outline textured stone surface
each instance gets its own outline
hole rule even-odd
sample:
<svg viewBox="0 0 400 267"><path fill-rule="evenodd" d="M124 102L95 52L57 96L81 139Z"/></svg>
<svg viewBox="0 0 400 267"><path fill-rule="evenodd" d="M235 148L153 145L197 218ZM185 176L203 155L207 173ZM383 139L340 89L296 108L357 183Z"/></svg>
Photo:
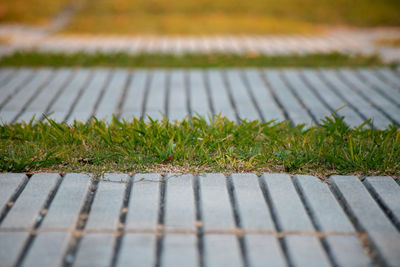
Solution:
<svg viewBox="0 0 400 267"><path fill-rule="evenodd" d="M15 193L18 189L22 182L27 178L25 174L11 173L3 173L1 174L0 175L0 209L3 209L6 204Z"/></svg>
<svg viewBox="0 0 400 267"><path fill-rule="evenodd" d="M18 258L22 259L22 266L61 266L64 260L76 266L109 266L115 258L117 266L153 266L157 263L161 266L242 266L285 266L289 263L296 266L368 266L375 263L375 254L380 265L397 266L399 261L400 236L396 221L398 210L398 193L400 186L390 177L368 177L362 182L355 176L332 176L330 185L313 176L299 175L293 178L284 174L265 174L260 177L253 174L239 173L228 176L216 173L196 176L173 174L137 174L132 177L125 174L105 174L96 187L90 181L90 176L85 174L67 174L61 179L58 174L35 173L29 180L10 209L3 209L3 218L0 225L0 266L14 266ZM26 178L24 174L0 174L0 194L4 204ZM131 187L127 207L123 207L123 200ZM369 240L369 254L365 250L365 238ZM59 185L53 199L48 195ZM91 203L89 214L80 214L82 208L88 211ZM34 218L38 219L35 228L31 228ZM44 204L51 206L47 211L43 210ZM92 202L88 202L89 198L91 193L94 197ZM28 244L28 250L22 250Z"/></svg>
<svg viewBox="0 0 400 267"><path fill-rule="evenodd" d="M236 203L241 220L241 227L245 230L274 230L273 222L262 192L259 186L258 177L254 174L232 174L231 178L234 186L234 190L237 202Z"/></svg>
<svg viewBox="0 0 400 267"><path fill-rule="evenodd" d="M327 184L312 176L300 175L294 178L302 195L307 203L313 217L321 231L325 231L329 232L334 231L341 232L354 232L355 230L350 221L347 217L332 193L331 192Z"/></svg>
<svg viewBox="0 0 400 267"><path fill-rule="evenodd" d="M0 84L0 118L3 123L22 120L29 121L34 115L36 119L42 119L43 111L53 119L70 123L75 119L79 121L87 121L93 116L110 121L113 114L125 120L132 120L132 115L137 118L150 116L154 119L161 119L164 114L171 120L180 120L197 114L206 117L219 114L237 122L241 119L253 120L258 119L266 121L274 120L281 121L287 119L296 124L304 123L308 126L321 123L321 119L335 111L339 116L345 116L344 121L352 127L357 126L372 117L375 128L386 128L392 121L400 123L400 91L396 72L387 68L374 69L364 68L358 70L340 69L336 70L296 69L270 69L236 68L203 70L199 69L154 69L129 70L99 68L93 69L77 68L79 69L64 68L59 70L47 68L31 69L15 69L10 73L10 68L0 68L0 75L10 76L4 84Z"/></svg>
<svg viewBox="0 0 400 267"><path fill-rule="evenodd" d="M73 174L68 174L64 177L60 187L54 199L42 224L42 228L58 228L67 229L73 226L74 223L77 219L81 208L84 202L88 188L89 188L90 179L89 175L72 173Z"/></svg>
<svg viewBox="0 0 400 267"><path fill-rule="evenodd" d="M193 184L193 179L194 179L192 175L177 175L171 174L166 177L167 181L167 187L165 199L165 214L164 225L166 230L171 230L175 229L184 230L195 230L195 213L195 206Z"/></svg>
<svg viewBox="0 0 400 267"><path fill-rule="evenodd" d="M379 202L384 208L391 217L396 226L399 231L400 227L400 187L396 183L391 177L367 177L364 182L364 183L372 194Z"/></svg>
<svg viewBox="0 0 400 267"><path fill-rule="evenodd" d="M23 266L29 267L32 266L36 267L47 266L58 266L62 263L65 250L66 250L68 241L69 233L65 232L42 232L37 236L32 245L32 246L25 257L23 264Z"/></svg>
<svg viewBox="0 0 400 267"><path fill-rule="evenodd" d="M379 207L358 178L353 176L333 176L331 179L335 189L343 200L349 211L356 219L357 223L368 233L373 243L377 248L383 260L390 266L397 266L400 261L400 234L393 225L387 218L383 211Z"/></svg>
<svg viewBox="0 0 400 267"><path fill-rule="evenodd" d="M277 239L272 235L263 235L249 234L245 236L248 256L251 266L286 266L286 261Z"/></svg>
<svg viewBox="0 0 400 267"><path fill-rule="evenodd" d="M163 266L199 266L199 256L197 251L196 243L196 239L195 235L191 234L168 234L164 237L163 244L164 248L162 253L161 264Z"/></svg>
<svg viewBox="0 0 400 267"><path fill-rule="evenodd" d="M157 227L159 207L160 195L160 182L161 176L158 174L135 174L133 181L133 187L131 192L129 205L128 212L126 220L126 229L146 229L155 230Z"/></svg>
<svg viewBox="0 0 400 267"><path fill-rule="evenodd" d="M205 245L204 248L204 252L205 262L206 266L214 267L221 266L243 266L243 262L241 256L237 239L234 235L225 235L209 234L204 236L204 241Z"/></svg>
<svg viewBox="0 0 400 267"><path fill-rule="evenodd" d="M133 233L135 234L127 234L123 237L121 249L119 257L117 261L117 266L140 266L147 267L154 266L155 260L156 238L154 234Z"/></svg>
<svg viewBox="0 0 400 267"><path fill-rule="evenodd" d="M201 209L204 230L232 230L235 225L232 211L228 193L226 185L226 177L221 174L208 174L204 176L199 176Z"/></svg>
<svg viewBox="0 0 400 267"><path fill-rule="evenodd" d="M1 224L0 229L27 229L33 225L41 209L44 205L50 191L55 186L57 181L60 176L58 174L50 173L41 173L39 174L35 174L30 178L28 183L20 195L10 211L7 216Z"/></svg>
<svg viewBox="0 0 400 267"><path fill-rule="evenodd" d="M113 248L115 237L113 234L86 234L81 241L79 248L74 265L75 266L99 266L97 267L105 266L110 266L113 254Z"/></svg>
<svg viewBox="0 0 400 267"><path fill-rule="evenodd" d="M17 258L23 247L25 239L29 236L26 232L0 232L0 265L3 266L12 266L16 263L17 259Z"/></svg>
<svg viewBox="0 0 400 267"><path fill-rule="evenodd" d="M86 229L93 230L116 230L118 226L121 208L126 188L126 183L115 183L103 181L99 182L94 201L92 204L91 211L87 222ZM121 177L121 179L125 179L125 177Z"/></svg>

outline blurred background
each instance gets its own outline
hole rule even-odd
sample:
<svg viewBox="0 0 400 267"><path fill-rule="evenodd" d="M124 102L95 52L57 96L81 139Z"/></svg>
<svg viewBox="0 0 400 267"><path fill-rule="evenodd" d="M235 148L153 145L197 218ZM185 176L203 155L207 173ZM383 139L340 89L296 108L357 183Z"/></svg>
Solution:
<svg viewBox="0 0 400 267"><path fill-rule="evenodd" d="M282 0L278 1L264 0L245 1L241 0L199 0L193 1L179 0L34 0L0 0L0 24L27 24L33 26L46 26L61 16L64 20L61 32L65 33L114 34L187 34L193 35L200 34L275 34L298 33L317 33L333 27L377 27L400 26L400 0Z"/></svg>

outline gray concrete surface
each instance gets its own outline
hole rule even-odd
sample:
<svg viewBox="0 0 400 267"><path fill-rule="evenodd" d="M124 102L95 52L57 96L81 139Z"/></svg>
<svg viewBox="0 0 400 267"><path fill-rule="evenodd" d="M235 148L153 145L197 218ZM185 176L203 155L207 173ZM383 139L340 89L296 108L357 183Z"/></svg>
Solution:
<svg viewBox="0 0 400 267"><path fill-rule="evenodd" d="M10 68L0 68L0 123L28 121L35 116L35 120L43 120L43 114L57 121L71 123L75 120L86 121L94 117L110 122L113 115L121 119L132 120L132 116L157 119L162 119L164 114L170 121L180 120L198 114L205 117L221 114L234 121L248 120L279 121L288 120L295 124L316 125L323 119L334 112L345 117L344 121L352 127L358 126L368 119L373 119L370 126L380 129L388 127L391 123L400 124L400 72L389 68L333 69L257 69L253 68L235 69L211 69L207 70L191 69L186 70L178 69L168 70L164 69L146 70L109 69L101 68L92 69Z"/></svg>
<svg viewBox="0 0 400 267"><path fill-rule="evenodd" d="M316 177L300 175L293 177L283 174L266 174L259 176L252 174L233 174L227 177L221 174L183 175L136 174L132 177L125 174L107 174L101 181L91 180L84 174L68 174L64 175L39 173L26 178L24 174L5 173L0 175L0 188L8 188L0 195L7 200L1 202L3 213L0 222L0 266L129 266L288 266L398 266L400 262L400 234L397 222L398 208L397 201L400 197L399 184L390 177L368 177L362 182L359 178L350 176L333 176L325 183ZM14 220L16 228L11 226Z"/></svg>

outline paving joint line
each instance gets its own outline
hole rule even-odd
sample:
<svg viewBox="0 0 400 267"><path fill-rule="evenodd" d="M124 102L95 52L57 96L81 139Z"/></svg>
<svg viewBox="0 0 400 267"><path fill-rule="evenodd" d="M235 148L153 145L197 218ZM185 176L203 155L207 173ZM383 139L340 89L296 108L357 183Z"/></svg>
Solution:
<svg viewBox="0 0 400 267"><path fill-rule="evenodd" d="M350 89L357 93L358 91L359 93L359 94L363 99L377 110L389 120L396 124L397 125L399 124L394 120L392 116L380 107L372 100L366 96L362 89L361 90L345 77L344 76L340 71L335 71L335 74L346 84L347 84ZM372 88L371 85L370 88ZM356 89L357 87L357 91Z"/></svg>
<svg viewBox="0 0 400 267"><path fill-rule="evenodd" d="M387 265L377 246L376 245L363 227L358 220L351 208L346 201L343 196L336 184L333 183L328 185L330 190L348 217L355 228L359 235L358 236L359 242L363 245L365 250L370 252L371 257L373 261L383 265Z"/></svg>

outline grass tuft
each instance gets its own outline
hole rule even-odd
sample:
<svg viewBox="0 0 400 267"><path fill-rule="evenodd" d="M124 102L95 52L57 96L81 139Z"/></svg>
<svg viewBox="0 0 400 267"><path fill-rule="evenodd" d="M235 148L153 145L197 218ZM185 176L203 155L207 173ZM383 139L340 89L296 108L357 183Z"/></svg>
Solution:
<svg viewBox="0 0 400 267"><path fill-rule="evenodd" d="M17 52L11 55L0 58L0 66L31 66L38 67L42 66L61 67L116 67L139 68L194 68L249 67L346 67L383 66L388 64L383 63L379 57L375 55L368 56L358 55L350 55L337 53L297 55L264 55L255 53L242 55L236 54L184 54L180 55L168 54L131 54L122 52L113 54L99 53L90 54L82 52L68 54L60 53L28 52Z"/></svg>
<svg viewBox="0 0 400 267"><path fill-rule="evenodd" d="M333 174L380 175L394 175L400 172L400 127L393 125L384 130L367 129L362 125L356 128L349 128L339 116L328 117L323 120L321 125L306 129L303 125L293 126L285 122L275 122L245 121L238 124L218 115L213 119L195 117L179 122L171 122L167 120L146 122L138 119L128 122L114 118L110 124L94 119L88 123L75 122L71 125L56 122L50 119L43 122L20 123L0 126L0 172L62 171L78 171L99 173L110 172L144 172L151 171L196 172L272 172L305 173L325 176Z"/></svg>

